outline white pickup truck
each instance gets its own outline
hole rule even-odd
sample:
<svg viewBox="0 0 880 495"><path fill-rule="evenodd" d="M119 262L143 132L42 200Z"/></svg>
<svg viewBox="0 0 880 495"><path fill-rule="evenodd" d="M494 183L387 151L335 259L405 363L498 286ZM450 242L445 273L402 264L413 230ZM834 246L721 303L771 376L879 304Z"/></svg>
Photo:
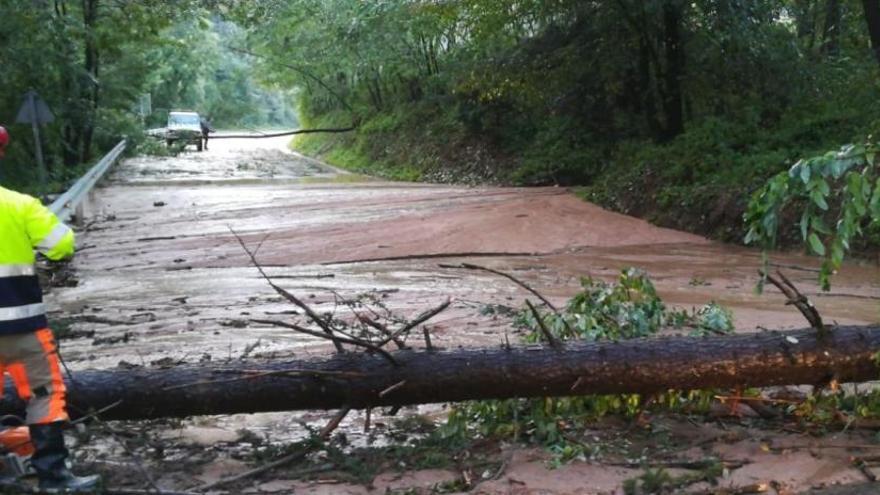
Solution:
<svg viewBox="0 0 880 495"><path fill-rule="evenodd" d="M176 141L183 141L187 144L195 144L198 151L202 151L203 147L203 138L200 115L196 112L186 111L174 111L169 112L167 126L165 135L166 143L169 147Z"/></svg>

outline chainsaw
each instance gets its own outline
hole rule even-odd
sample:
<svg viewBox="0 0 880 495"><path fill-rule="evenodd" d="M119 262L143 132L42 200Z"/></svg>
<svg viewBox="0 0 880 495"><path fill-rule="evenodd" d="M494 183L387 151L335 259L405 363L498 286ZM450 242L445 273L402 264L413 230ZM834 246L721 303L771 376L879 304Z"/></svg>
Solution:
<svg viewBox="0 0 880 495"><path fill-rule="evenodd" d="M28 428L20 418L13 416L0 417L0 477L16 479L35 473L29 462L34 451L34 447L31 441Z"/></svg>

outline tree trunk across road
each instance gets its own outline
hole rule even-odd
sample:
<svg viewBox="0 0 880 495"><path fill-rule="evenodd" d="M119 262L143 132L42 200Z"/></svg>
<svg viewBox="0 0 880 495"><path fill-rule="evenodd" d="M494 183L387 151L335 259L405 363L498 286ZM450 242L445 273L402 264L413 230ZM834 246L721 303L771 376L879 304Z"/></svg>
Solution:
<svg viewBox="0 0 880 495"><path fill-rule="evenodd" d="M671 337L612 342L569 342L559 349L541 345L441 350L404 350L391 353L398 365L379 355L349 352L318 360L255 362L241 361L168 367L78 371L67 379L72 416L116 404L100 415L105 419L137 419L294 410L396 406L481 399L623 393L649 393L675 389L701 389L741 386L759 387L776 385L823 384L834 378L841 382L870 381L880 376L874 357L880 350L880 326L863 327L834 327L827 338L819 339L812 329L712 337ZM23 406L9 383L0 404L0 414L23 414Z"/></svg>

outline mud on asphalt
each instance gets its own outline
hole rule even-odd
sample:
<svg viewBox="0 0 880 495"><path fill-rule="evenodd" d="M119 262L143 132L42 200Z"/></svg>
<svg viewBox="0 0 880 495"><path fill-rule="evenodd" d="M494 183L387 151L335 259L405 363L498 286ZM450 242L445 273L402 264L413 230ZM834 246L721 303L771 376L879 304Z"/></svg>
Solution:
<svg viewBox="0 0 880 495"><path fill-rule="evenodd" d="M754 294L760 252L721 244L606 211L557 188L522 189L391 183L346 173L286 150L284 139L213 140L208 152L187 151L176 157L139 157L122 162L88 203L86 222L78 232L79 254L48 299L67 365L73 370L229 360L321 356L333 350L321 341L250 321L265 318L296 318L293 308L274 293L250 263L232 232L259 249L257 258L274 280L320 312L338 310L338 299L373 291L394 313L410 318L450 297L453 306L429 323L435 346L498 346L512 329L510 313L486 308L519 308L525 295L522 289L492 274L441 268L438 264L474 263L509 272L560 304L577 292L582 275L611 281L626 266L645 268L668 304L689 309L714 301L733 309L738 331L803 327L802 317L777 294ZM750 460L720 481L732 487L775 480L777 493L794 493L814 486L862 481L865 474L850 465L847 449L822 448L822 443L857 444L871 441L864 432L846 432L822 438L760 426L757 418L723 418L699 424L672 417L656 417L648 430L612 419L587 428L585 441L606 447L606 456L549 469L549 454L541 449L492 442L472 445L441 463L407 463L405 455L390 455L381 448L421 437L411 425L442 422L445 405L409 407L391 418L375 412L369 432L364 432L365 412L355 411L343 422L336 439L340 448L372 468L340 470L328 453L232 486L229 493L418 493L468 491L476 493L622 493L622 481L645 472L640 467L612 465L606 459L631 459L663 450L693 457L712 455ZM148 475L163 489L185 489L248 469L284 452L309 435L307 426L320 428L332 413L309 412L199 417L185 420L94 424L76 434L78 460L106 474L117 485L149 489ZM843 324L877 322L880 270L869 264L848 263L835 279L835 292L822 296L815 283L817 260L797 254L776 254L773 258L813 298L826 320Z"/></svg>

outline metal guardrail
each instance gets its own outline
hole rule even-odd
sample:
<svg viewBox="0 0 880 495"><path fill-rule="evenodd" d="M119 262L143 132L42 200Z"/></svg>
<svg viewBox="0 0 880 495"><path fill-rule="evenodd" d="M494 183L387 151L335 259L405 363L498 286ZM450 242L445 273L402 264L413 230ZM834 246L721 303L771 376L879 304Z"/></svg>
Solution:
<svg viewBox="0 0 880 495"><path fill-rule="evenodd" d="M48 208L58 216L61 221L67 221L74 213L91 190L117 160L126 147L127 142L124 138L118 144L79 179L64 193L55 200Z"/></svg>

